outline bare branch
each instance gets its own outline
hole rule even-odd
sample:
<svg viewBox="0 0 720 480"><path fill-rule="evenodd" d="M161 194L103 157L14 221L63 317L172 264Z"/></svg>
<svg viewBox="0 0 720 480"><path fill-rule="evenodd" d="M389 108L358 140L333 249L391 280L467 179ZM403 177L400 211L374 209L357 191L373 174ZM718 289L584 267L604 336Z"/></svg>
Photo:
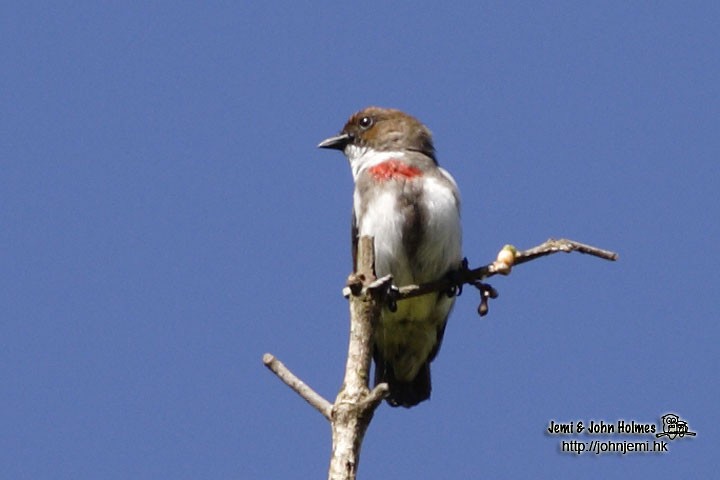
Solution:
<svg viewBox="0 0 720 480"><path fill-rule="evenodd" d="M617 260L618 254L614 252L567 239L553 239L551 238L542 244L527 250L517 253L515 263L516 264L524 263L537 258L559 252L569 253L575 251L585 254L591 255L603 259L613 261Z"/></svg>
<svg viewBox="0 0 720 480"><path fill-rule="evenodd" d="M574 251L613 261L618 258L617 253L567 239L551 239L542 244L532 248L514 253L514 262L509 265L499 261L474 269L463 269L457 272L456 278L445 278L419 285L409 285L401 287L396 297L397 300L411 298L433 292L447 291L459 285L469 284L473 285L495 275L509 273L511 266L525 263L538 258L559 252L569 253ZM510 247L514 251L514 247Z"/></svg>
<svg viewBox="0 0 720 480"><path fill-rule="evenodd" d="M608 260L617 260L616 253L566 239L550 239L541 245L519 252L509 244L502 249L493 263L471 270L466 265L449 277L420 285L411 285L396 289L390 285L393 279L389 276L379 279L375 277L373 238L361 237L358 244L357 259L357 271L350 276L343 294L349 299L351 316L348 354L343 385L333 405L299 379L271 354L267 353L263 358L264 364L311 405L319 411L330 421L332 428L332 450L328 478L332 480L355 480L362 442L375 410L388 393L388 385L382 382L371 391L368 387L373 333L382 308L390 300L397 301L433 292L450 291L465 284L473 285L481 292L481 303L478 310L481 315L487 313L488 298L496 298L497 291L481 281L498 274L508 274L512 267L557 252L580 252Z"/></svg>
<svg viewBox="0 0 720 480"><path fill-rule="evenodd" d="M327 420L331 421L332 404L316 392L296 376L280 361L270 353L266 353L263 357L263 363L281 380L321 413Z"/></svg>
<svg viewBox="0 0 720 480"><path fill-rule="evenodd" d="M332 416L332 452L328 475L329 480L355 480L364 435L372 419L375 410L387 393L387 384L380 384L371 392L368 385L372 348L373 333L391 282L390 276L377 280L374 271L374 249L372 237L361 237L358 242L357 259L357 271L349 277L347 291L349 295L351 316L348 352L344 382L333 407Z"/></svg>
<svg viewBox="0 0 720 480"><path fill-rule="evenodd" d="M350 334L345 375L342 387L333 405L304 383L271 354L265 353L263 363L284 382L329 420L332 427L332 450L328 478L332 480L355 480L362 441L376 409L388 393L388 386L384 383L377 386L371 391L368 387L370 366L372 355L372 342L374 329L391 286L392 276L377 279L374 272L374 249L372 237L361 237L358 244L357 259L357 271L349 277L345 293L350 301Z"/></svg>

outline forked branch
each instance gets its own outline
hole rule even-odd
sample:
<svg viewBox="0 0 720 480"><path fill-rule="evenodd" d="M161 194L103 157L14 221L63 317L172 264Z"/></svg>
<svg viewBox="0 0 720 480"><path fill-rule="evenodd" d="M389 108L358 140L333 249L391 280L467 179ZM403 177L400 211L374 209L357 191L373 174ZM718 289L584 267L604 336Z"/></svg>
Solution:
<svg viewBox="0 0 720 480"><path fill-rule="evenodd" d="M512 267L557 252L580 252L608 260L617 260L616 253L566 239L551 239L538 246L522 251L508 245L502 249L493 263L471 270L465 265L454 275L421 285L410 285L395 289L390 288L391 280L390 276L379 279L375 278L373 239L369 237L360 237L358 247L357 272L351 275L343 292L349 299L351 315L349 344L345 375L342 387L333 405L297 377L269 352L263 356L263 363L285 383L330 421L332 427L333 445L328 478L332 480L355 480L362 442L375 410L388 392L387 385L383 383L370 390L368 385L372 348L373 332L383 306L389 301L394 302L433 292L451 292L467 284L473 285L481 291L481 304L478 310L482 316L487 312L487 299L498 295L491 287L481 282L497 274L509 274Z"/></svg>

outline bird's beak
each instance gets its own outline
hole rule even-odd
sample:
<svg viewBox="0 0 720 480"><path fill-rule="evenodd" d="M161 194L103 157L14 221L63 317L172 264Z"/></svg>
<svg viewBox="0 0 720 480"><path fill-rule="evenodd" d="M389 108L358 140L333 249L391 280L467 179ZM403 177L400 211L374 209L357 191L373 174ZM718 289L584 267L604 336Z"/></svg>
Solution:
<svg viewBox="0 0 720 480"><path fill-rule="evenodd" d="M324 140L318 144L318 148L334 149L339 150L344 150L347 145L351 140L351 136L347 133L343 133L333 137L328 138Z"/></svg>

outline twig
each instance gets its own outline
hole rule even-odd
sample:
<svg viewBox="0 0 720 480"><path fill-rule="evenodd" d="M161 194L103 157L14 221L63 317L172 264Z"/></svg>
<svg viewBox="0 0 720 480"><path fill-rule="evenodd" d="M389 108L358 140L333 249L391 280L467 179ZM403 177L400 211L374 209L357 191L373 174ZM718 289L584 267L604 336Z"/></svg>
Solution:
<svg viewBox="0 0 720 480"><path fill-rule="evenodd" d="M514 262L510 265L496 262L474 269L460 269L455 278L444 278L419 285L409 285L400 287L395 299L399 300L411 298L433 292L447 291L460 285L469 284L473 285L495 275L509 273L510 266L525 263L541 257L559 252L569 253L575 251L613 261L618 258L617 253L567 239L550 239L542 244L523 251L514 251Z"/></svg>
<svg viewBox="0 0 720 480"><path fill-rule="evenodd" d="M567 239L553 239L551 238L542 244L516 254L515 264L524 263L539 257L548 255L559 252L569 253L575 251L585 254L591 255L603 259L613 261L617 260L618 254L614 252Z"/></svg>
<svg viewBox="0 0 720 480"><path fill-rule="evenodd" d="M316 392L296 376L280 361L270 353L266 353L263 357L263 363L281 380L321 413L324 417L330 421L332 420L332 404Z"/></svg>

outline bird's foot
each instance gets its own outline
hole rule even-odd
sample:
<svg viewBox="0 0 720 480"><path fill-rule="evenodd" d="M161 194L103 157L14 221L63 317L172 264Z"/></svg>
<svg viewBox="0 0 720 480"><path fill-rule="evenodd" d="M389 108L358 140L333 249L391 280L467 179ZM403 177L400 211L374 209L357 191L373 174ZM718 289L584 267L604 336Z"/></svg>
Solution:
<svg viewBox="0 0 720 480"><path fill-rule="evenodd" d="M382 297L388 310L392 312L397 311L397 300L400 292L398 288L392 284L392 275L386 275L386 276L379 278L370 284L367 288L376 289L381 289Z"/></svg>
<svg viewBox="0 0 720 480"><path fill-rule="evenodd" d="M390 312L397 312L397 300L399 293L399 289L394 285L390 284L386 292L386 306Z"/></svg>
<svg viewBox="0 0 720 480"><path fill-rule="evenodd" d="M450 271L447 275L448 280L453 284L449 289L445 290L446 295L451 298L456 296L460 296L463 291L464 280L467 276L467 272L469 272L468 262L467 258L463 258L461 265L459 269Z"/></svg>

